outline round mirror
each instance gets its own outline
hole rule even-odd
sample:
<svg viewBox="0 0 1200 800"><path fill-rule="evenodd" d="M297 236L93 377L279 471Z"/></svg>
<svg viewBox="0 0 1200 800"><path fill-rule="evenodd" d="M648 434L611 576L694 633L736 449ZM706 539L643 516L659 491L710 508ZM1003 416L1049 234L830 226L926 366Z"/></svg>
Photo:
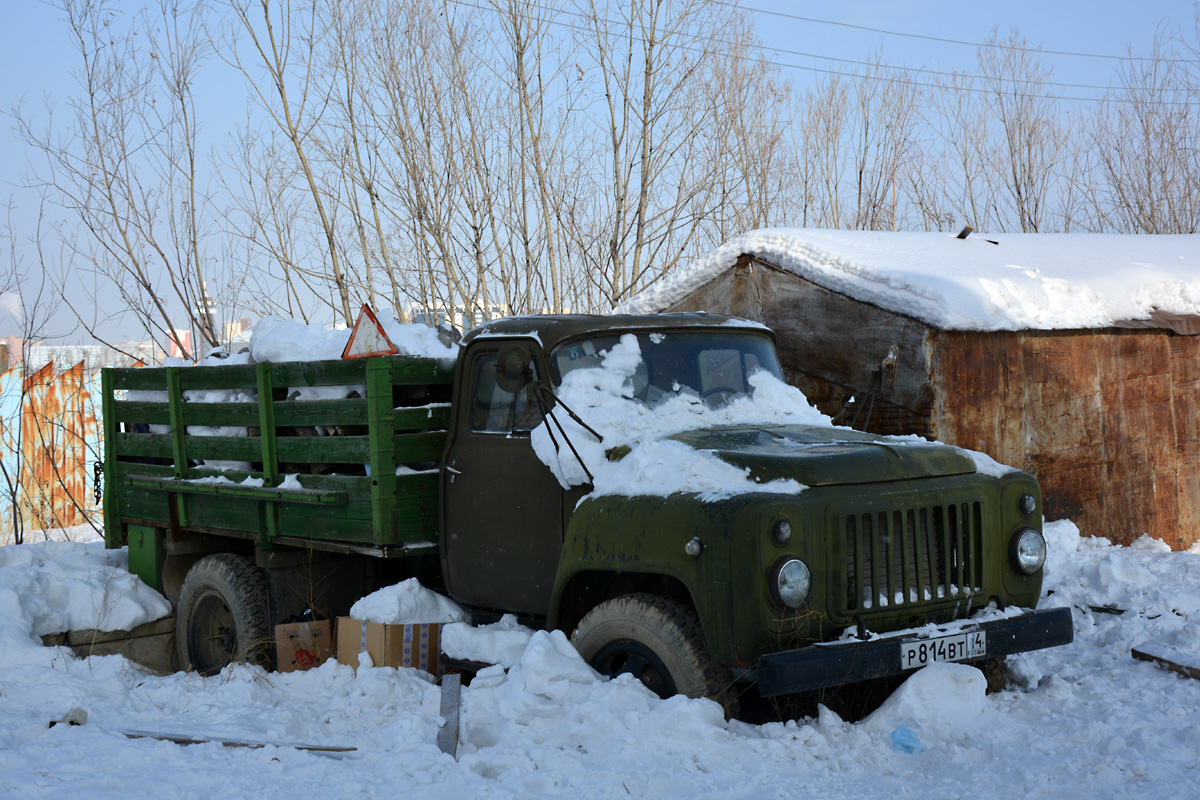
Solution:
<svg viewBox="0 0 1200 800"><path fill-rule="evenodd" d="M530 363L532 359L529 349L521 344L511 343L502 347L497 355L496 368L496 383L503 391L514 394L524 387L529 381L531 377Z"/></svg>

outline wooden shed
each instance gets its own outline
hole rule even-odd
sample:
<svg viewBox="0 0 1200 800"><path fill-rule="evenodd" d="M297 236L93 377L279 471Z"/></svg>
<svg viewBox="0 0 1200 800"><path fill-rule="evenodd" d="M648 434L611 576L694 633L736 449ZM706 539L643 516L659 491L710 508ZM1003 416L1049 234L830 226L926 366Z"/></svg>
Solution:
<svg viewBox="0 0 1200 800"><path fill-rule="evenodd" d="M707 310L758 320L775 330L785 372L816 406L839 423L882 434L914 434L979 451L1034 474L1042 485L1046 519L1074 519L1083 533L1126 545L1146 532L1180 550L1200 539L1200 236L1013 235L956 237L938 233L884 233L777 229L740 236L697 264L686 266L623 308L636 311Z"/></svg>

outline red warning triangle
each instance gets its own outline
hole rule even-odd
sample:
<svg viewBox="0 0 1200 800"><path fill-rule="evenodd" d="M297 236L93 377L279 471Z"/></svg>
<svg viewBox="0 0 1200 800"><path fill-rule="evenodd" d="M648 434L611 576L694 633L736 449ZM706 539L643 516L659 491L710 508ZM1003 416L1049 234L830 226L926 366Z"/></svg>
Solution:
<svg viewBox="0 0 1200 800"><path fill-rule="evenodd" d="M367 304L363 304L348 341L343 351L342 359L362 358L398 354L398 350L388 337L375 315Z"/></svg>

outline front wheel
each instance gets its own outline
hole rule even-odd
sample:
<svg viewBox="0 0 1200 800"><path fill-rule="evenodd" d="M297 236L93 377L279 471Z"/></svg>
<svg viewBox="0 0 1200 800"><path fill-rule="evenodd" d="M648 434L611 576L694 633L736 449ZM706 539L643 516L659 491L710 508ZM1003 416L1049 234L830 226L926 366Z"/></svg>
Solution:
<svg viewBox="0 0 1200 800"><path fill-rule="evenodd" d="M720 703L728 710L732 702L732 676L710 654L696 613L685 604L652 594L630 594L600 603L583 617L570 639L585 661L602 674L611 677L630 673L661 698L682 694L691 697L708 697Z"/></svg>
<svg viewBox="0 0 1200 800"><path fill-rule="evenodd" d="M176 613L176 642L181 668L205 675L214 675L231 662L238 661L269 668L271 655L266 583L263 574L246 559L232 554L222 553L207 556L196 562L188 572L182 587Z"/></svg>

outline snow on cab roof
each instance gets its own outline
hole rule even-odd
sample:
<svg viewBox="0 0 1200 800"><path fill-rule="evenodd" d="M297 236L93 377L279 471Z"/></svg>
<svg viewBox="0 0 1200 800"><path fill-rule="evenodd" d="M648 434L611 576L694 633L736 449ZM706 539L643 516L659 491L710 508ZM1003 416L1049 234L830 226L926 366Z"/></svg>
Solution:
<svg viewBox="0 0 1200 800"><path fill-rule="evenodd" d="M744 253L806 279L825 288L945 330L995 330L1100 328L1134 320L1148 320L1157 314L1200 315L1200 235L1050 234L973 234L965 239L941 232L879 232L776 228L752 231L731 240L706 257L673 271L666 279L622 304L617 312L645 313L668 308L734 265Z"/></svg>

